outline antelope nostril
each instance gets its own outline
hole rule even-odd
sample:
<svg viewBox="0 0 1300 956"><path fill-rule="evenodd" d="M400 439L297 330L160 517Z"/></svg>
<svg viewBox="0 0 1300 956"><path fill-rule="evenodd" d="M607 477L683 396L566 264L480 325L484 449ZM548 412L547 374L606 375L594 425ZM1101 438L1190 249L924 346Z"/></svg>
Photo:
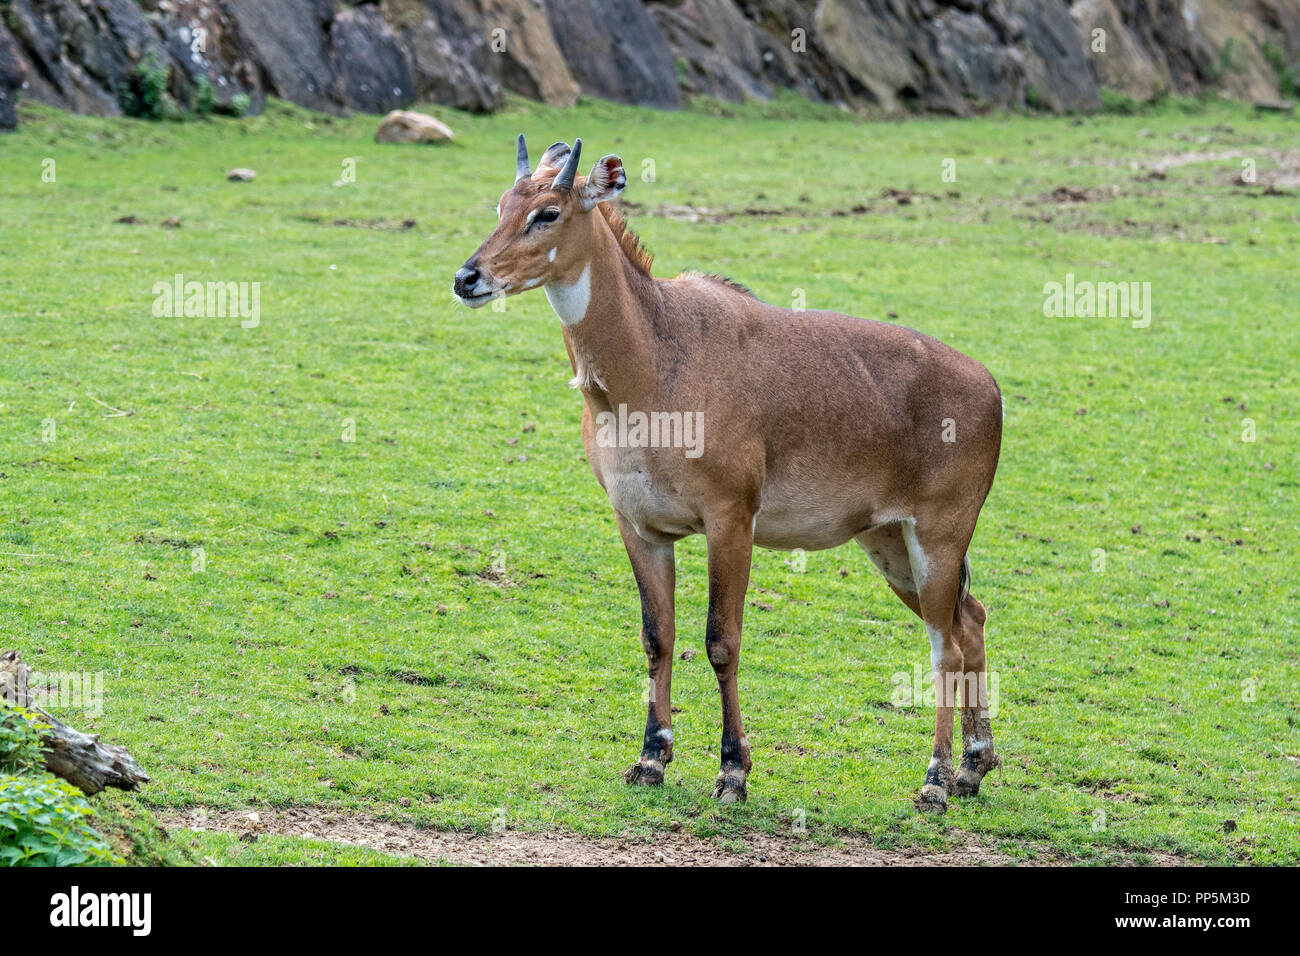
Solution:
<svg viewBox="0 0 1300 956"><path fill-rule="evenodd" d="M467 267L462 267L455 275L454 287L456 291L462 293L476 285L480 277L480 273L477 268Z"/></svg>

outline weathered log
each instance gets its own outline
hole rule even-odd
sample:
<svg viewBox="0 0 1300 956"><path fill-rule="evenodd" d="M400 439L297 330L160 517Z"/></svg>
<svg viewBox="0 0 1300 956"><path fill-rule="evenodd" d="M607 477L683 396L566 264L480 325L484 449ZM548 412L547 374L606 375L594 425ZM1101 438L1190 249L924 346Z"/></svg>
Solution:
<svg viewBox="0 0 1300 956"><path fill-rule="evenodd" d="M1254 102L1254 109L1258 112L1266 112L1279 113L1289 115L1293 113L1296 105L1290 101L1282 99L1273 100L1271 99L1262 99Z"/></svg>
<svg viewBox="0 0 1300 956"><path fill-rule="evenodd" d="M132 791L150 779L125 747L100 742L100 737L75 730L37 706L29 687L30 667L22 662L17 651L0 652L0 698L14 706L36 713L48 727L41 731L46 769L51 773L68 781L90 796L108 787Z"/></svg>

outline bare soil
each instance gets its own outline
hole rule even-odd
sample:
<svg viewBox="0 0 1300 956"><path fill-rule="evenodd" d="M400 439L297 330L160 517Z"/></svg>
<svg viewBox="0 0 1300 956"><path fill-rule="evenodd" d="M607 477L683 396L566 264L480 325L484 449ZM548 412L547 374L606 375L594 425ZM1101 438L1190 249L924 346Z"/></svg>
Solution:
<svg viewBox="0 0 1300 956"><path fill-rule="evenodd" d="M955 846L942 851L920 848L884 849L859 836L842 836L835 847L823 846L795 833L779 835L750 831L740 838L710 839L671 830L644 837L592 838L566 831L504 831L484 834L436 830L319 808L297 807L277 810L194 810L158 814L165 828L235 833L248 842L266 835L294 836L363 847L390 854L471 866L510 865L539 866L936 866L1007 865L1062 866L1075 862L1044 850L1031 860L1010 856L967 834L958 834ZM1186 865L1186 861L1171 854L1151 854L1151 863L1163 866Z"/></svg>

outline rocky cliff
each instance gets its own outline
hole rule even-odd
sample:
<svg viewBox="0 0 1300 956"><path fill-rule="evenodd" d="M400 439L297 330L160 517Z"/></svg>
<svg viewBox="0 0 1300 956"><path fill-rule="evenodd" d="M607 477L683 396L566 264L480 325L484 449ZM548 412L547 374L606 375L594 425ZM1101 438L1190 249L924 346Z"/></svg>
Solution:
<svg viewBox="0 0 1300 956"><path fill-rule="evenodd" d="M771 97L782 89L860 110L927 111L964 115L988 109L1026 107L1062 112L1098 109L1102 87L1145 100L1165 92L1196 94L1214 90L1243 99L1276 100L1292 92L1300 78L1300 0L844 0L124 0L0 0L0 128L13 126L19 95L82 113L118 114L148 70L182 108L203 100L219 108L258 108L271 95L320 110L380 112L424 100L478 112L500 108L506 90L561 106L587 95L672 109L693 92L734 100Z"/></svg>

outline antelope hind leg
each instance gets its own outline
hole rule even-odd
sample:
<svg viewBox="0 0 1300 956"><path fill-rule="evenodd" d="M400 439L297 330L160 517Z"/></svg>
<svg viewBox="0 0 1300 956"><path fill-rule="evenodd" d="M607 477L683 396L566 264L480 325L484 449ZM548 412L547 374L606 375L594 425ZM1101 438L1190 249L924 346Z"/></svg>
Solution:
<svg viewBox="0 0 1300 956"><path fill-rule="evenodd" d="M990 719L984 638L985 609L979 601L967 592L958 608L960 635L964 669L961 691L963 751L953 793L959 797L977 795L984 775L1001 763L995 751Z"/></svg>

